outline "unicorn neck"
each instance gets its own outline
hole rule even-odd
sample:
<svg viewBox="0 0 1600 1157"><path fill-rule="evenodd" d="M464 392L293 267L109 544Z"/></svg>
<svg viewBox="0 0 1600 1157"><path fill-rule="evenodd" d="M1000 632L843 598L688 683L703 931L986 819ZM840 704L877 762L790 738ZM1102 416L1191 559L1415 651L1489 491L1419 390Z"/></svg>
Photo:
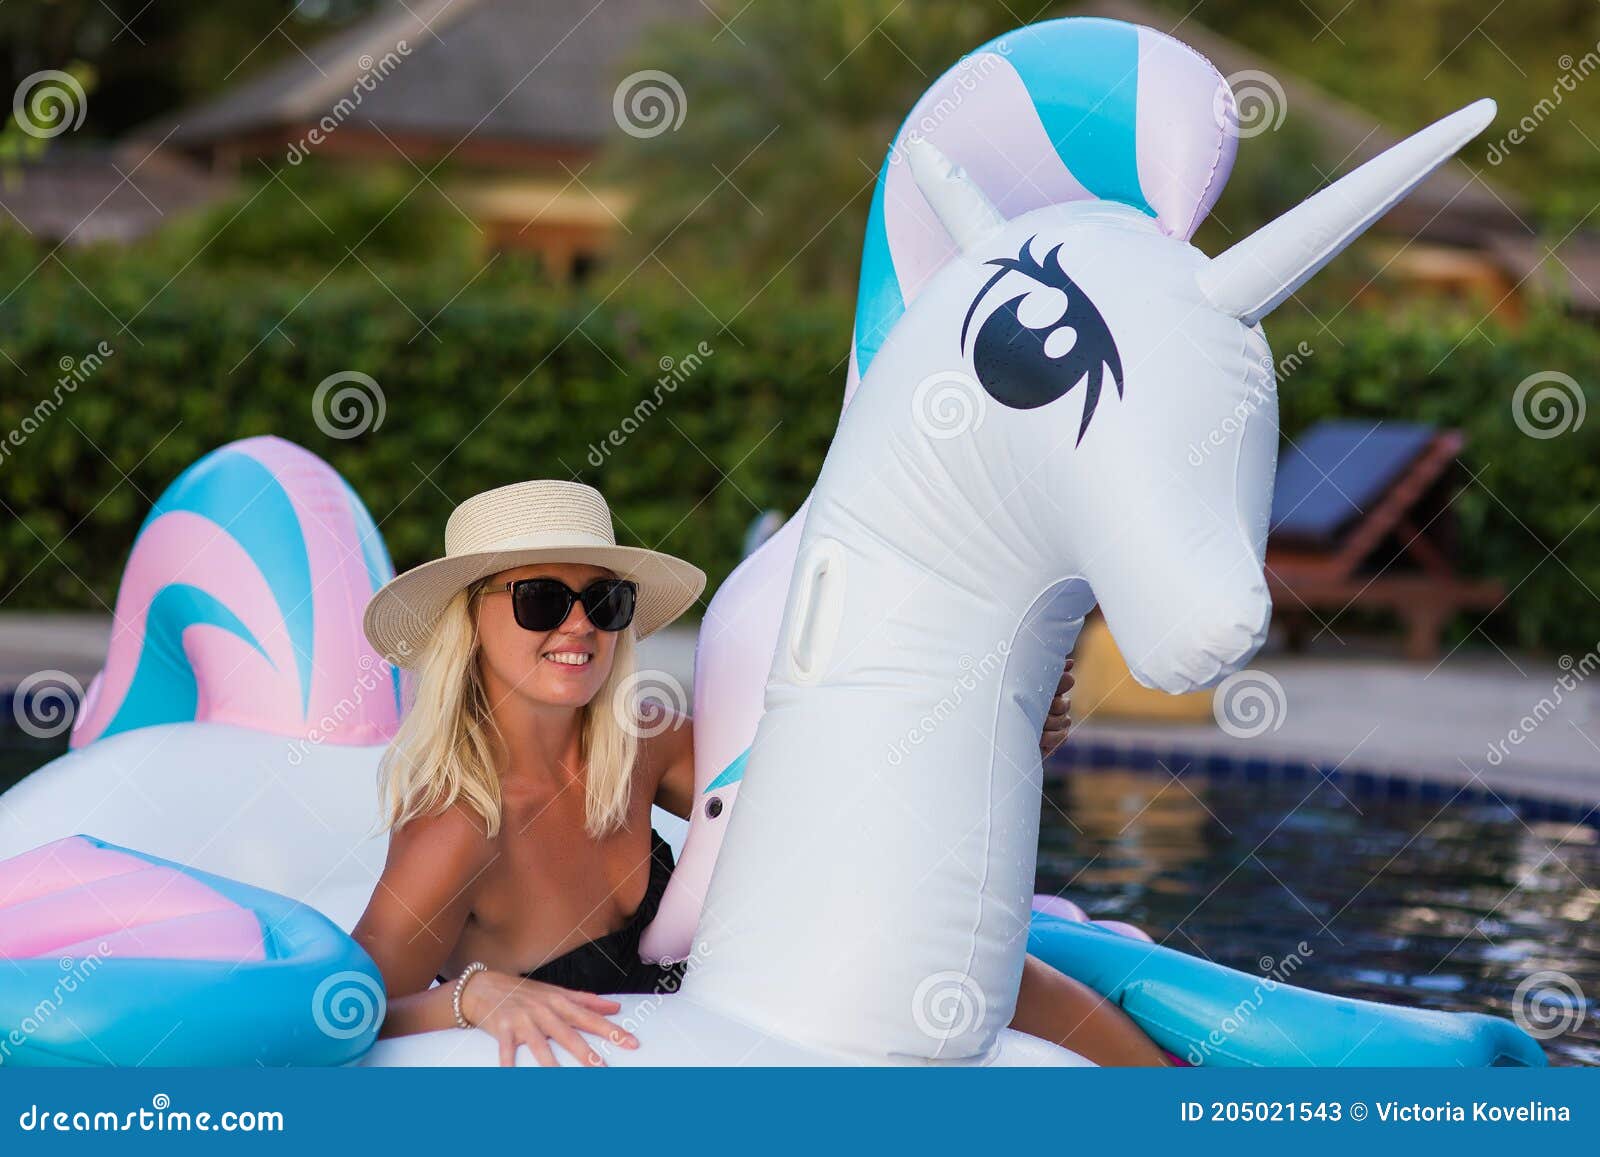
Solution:
<svg viewBox="0 0 1600 1157"><path fill-rule="evenodd" d="M856 501L866 480L848 468L825 472L813 500L750 764L702 917L687 995L770 1032L847 1055L937 1060L980 1056L1010 1019L1023 959L1037 842L1040 728L1061 667L1089 601L1082 583L1055 583L1013 571L998 590L995 575L940 576L912 560L950 555L949 525L900 517L892 525L866 526ZM1008 553L981 542L960 549L961 559L1002 559ZM903 498L913 501L927 489L907 486ZM897 486L892 468L874 478Z"/></svg>

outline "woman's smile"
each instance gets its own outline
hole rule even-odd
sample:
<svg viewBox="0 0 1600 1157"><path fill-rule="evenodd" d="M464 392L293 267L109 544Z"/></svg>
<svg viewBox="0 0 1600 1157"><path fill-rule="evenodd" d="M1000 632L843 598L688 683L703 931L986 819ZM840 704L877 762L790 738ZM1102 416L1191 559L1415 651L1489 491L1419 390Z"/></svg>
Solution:
<svg viewBox="0 0 1600 1157"><path fill-rule="evenodd" d="M545 651L541 654L541 658L559 665L575 668L585 668L593 661L593 652L577 649L558 649Z"/></svg>

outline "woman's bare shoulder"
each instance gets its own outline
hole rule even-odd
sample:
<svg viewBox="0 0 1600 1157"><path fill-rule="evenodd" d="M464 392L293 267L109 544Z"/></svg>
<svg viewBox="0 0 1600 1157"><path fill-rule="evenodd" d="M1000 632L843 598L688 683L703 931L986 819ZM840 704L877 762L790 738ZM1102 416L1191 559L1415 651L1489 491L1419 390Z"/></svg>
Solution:
<svg viewBox="0 0 1600 1157"><path fill-rule="evenodd" d="M388 855L388 868L427 864L430 870L444 877L459 880L470 878L491 861L496 853L496 842L488 836L484 820L466 803L458 801L440 811L412 818L391 831Z"/></svg>

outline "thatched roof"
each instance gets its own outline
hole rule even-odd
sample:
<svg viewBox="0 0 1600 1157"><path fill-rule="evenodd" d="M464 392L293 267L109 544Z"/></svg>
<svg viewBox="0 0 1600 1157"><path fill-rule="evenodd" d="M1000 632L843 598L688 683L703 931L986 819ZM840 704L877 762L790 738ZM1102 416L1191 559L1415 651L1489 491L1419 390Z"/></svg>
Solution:
<svg viewBox="0 0 1600 1157"><path fill-rule="evenodd" d="M358 24L237 84L213 100L188 109L142 132L180 149L196 150L227 141L314 122L362 85L359 103L340 123L379 128L392 137L424 135L454 143L468 137L555 146L592 147L614 130L611 92L649 29L667 22L703 19L706 10L695 0L410 0L402 6L397 0Z"/></svg>

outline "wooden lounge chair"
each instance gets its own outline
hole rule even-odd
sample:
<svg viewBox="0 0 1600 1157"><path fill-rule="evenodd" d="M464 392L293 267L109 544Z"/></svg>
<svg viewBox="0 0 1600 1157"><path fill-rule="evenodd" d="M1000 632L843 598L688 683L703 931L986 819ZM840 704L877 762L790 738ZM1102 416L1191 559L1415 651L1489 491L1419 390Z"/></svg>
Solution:
<svg viewBox="0 0 1600 1157"><path fill-rule="evenodd" d="M1457 458L1465 442L1460 432L1398 422L1329 421L1316 425L1284 450L1279 466L1266 566L1277 618L1288 625L1291 648L1303 643L1310 621L1355 608L1391 611L1406 626L1405 653L1411 659L1436 657L1443 628L1461 610L1492 610L1505 594L1501 583L1460 577L1453 560L1454 519L1450 507L1458 488Z"/></svg>

